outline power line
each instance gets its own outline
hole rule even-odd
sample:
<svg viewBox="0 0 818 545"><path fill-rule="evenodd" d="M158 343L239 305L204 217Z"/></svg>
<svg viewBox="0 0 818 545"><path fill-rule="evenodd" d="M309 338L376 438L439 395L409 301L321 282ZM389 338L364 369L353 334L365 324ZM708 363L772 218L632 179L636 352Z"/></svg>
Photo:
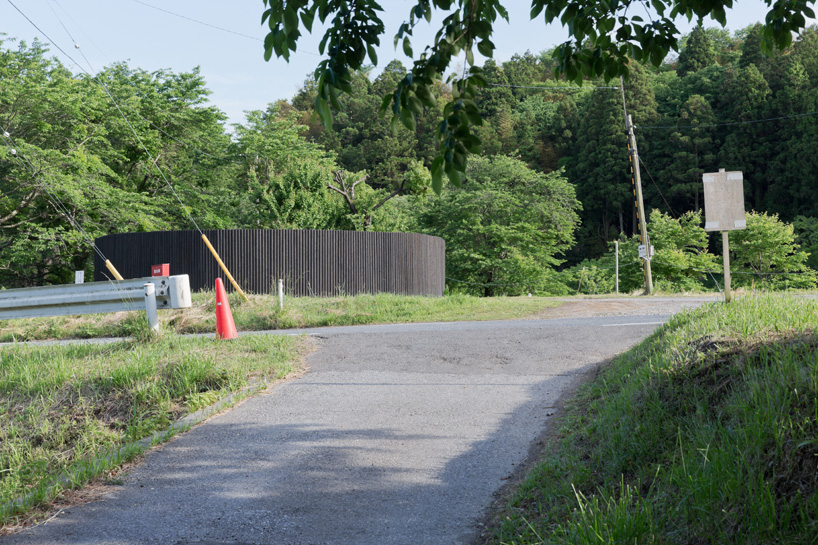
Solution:
<svg viewBox="0 0 818 545"><path fill-rule="evenodd" d="M644 167L657 191L674 218L678 218L678 216L673 209L669 204L655 180L646 165L641 156L639 159L640 165L644 166Z"/></svg>
<svg viewBox="0 0 818 545"><path fill-rule="evenodd" d="M570 87L558 87L536 86L524 86L505 84L489 83L488 86L497 87L540 90L551 91L580 91L590 89L620 89L620 87L606 86L592 86Z"/></svg>
<svg viewBox="0 0 818 545"><path fill-rule="evenodd" d="M806 113L762 119L742 121L711 124L693 125L671 125L655 126L645 125L635 126L635 128L642 129L685 129L708 128L762 123L766 122L783 120L818 115L818 110Z"/></svg>
<svg viewBox="0 0 818 545"><path fill-rule="evenodd" d="M138 134L131 123L122 111L117 102L106 86L101 82L99 78L96 78L61 48L26 15L14 4L12 0L6 0L55 47L60 51L103 89L123 119L126 123L155 168L158 172L181 206L183 210L195 227L198 232L203 235L202 231L167 178L165 174ZM89 67L93 68L81 49L77 48Z"/></svg>
<svg viewBox="0 0 818 545"><path fill-rule="evenodd" d="M158 11L166 13L185 20L238 36L250 39L255 41L264 42L264 40L260 38L238 32L218 26L208 23L177 13L165 9L139 0L131 0L134 2Z"/></svg>
<svg viewBox="0 0 818 545"><path fill-rule="evenodd" d="M216 156L170 134L145 117L136 109L126 104L125 107L158 131L172 140L186 147L213 159L222 160L228 160L234 158L231 156ZM52 9L49 3L49 6L60 24L88 64L92 71L94 71L93 67L85 56L77 42L58 14ZM57 5L90 41L103 56L107 58L105 54L82 29L57 0L53 0ZM183 129L190 130L187 126L176 120L174 114L155 105L159 111L166 115L172 120L174 124ZM132 89L136 95L146 100L150 100L133 85ZM192 137L203 143L208 144L196 135ZM93 79L98 79L99 75L97 74Z"/></svg>
<svg viewBox="0 0 818 545"><path fill-rule="evenodd" d="M188 21L192 22L218 30L263 43L263 39L253 36L245 34L225 28L205 22L156 6L140 0L131 0L134 2L158 11L160 11ZM307 51L300 51L303 53L314 56L320 57L320 55Z"/></svg>

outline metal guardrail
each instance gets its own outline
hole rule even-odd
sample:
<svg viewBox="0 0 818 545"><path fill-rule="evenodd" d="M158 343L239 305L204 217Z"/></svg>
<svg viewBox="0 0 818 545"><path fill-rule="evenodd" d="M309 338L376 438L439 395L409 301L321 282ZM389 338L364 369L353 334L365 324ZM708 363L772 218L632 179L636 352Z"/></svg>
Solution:
<svg viewBox="0 0 818 545"><path fill-rule="evenodd" d="M158 328L157 309L180 308L189 308L192 304L188 274L159 277L150 277L113 281L96 282L4 290L0 290L0 319L13 319L103 313L125 311L146 311L149 326L153 329Z"/></svg>

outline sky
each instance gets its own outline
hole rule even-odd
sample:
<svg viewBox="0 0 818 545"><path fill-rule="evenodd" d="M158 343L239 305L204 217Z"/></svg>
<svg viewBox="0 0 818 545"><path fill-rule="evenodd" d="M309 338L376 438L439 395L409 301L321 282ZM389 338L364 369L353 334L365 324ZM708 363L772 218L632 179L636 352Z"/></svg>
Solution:
<svg viewBox="0 0 818 545"><path fill-rule="evenodd" d="M131 67L152 71L165 68L180 73L199 67L211 92L210 102L228 115L229 123L243 123L245 111L265 109L268 103L291 98L311 74L320 59L318 55L319 32L301 37L298 49L288 63L274 56L268 63L263 60L263 40L268 28L260 23L265 4L260 0L65 0L0 0L0 33L5 33L3 48L16 47L8 41L13 38L30 42L36 37L73 72L83 69L93 73L114 62L126 61ZM545 25L541 17L534 21L529 18L530 1L508 0L510 25L503 21L494 27L495 59L501 62L527 50L537 53L567 40L567 31L559 25ZM387 32L377 53L381 67L396 57L408 67L411 61L393 47L393 37L415 3L410 0L381 0ZM767 6L760 0L737 0L727 16L727 28L734 31L763 20ZM442 16L437 16L413 38L415 54L430 42ZM683 20L676 24L682 32L689 32L693 24ZM49 42L49 38L75 60L69 59ZM80 47L88 62L75 50L75 44ZM713 21L705 20L705 26L720 26Z"/></svg>

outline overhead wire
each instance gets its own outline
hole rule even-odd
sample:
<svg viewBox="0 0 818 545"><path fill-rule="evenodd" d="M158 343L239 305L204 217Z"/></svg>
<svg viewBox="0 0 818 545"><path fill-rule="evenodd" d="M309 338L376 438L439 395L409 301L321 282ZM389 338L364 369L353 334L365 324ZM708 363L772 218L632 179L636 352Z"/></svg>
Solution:
<svg viewBox="0 0 818 545"><path fill-rule="evenodd" d="M647 166L641 156L639 158L640 165L644 167L649 176L650 179L663 201L674 218L679 219L677 214L668 202L662 192L649 170Z"/></svg>
<svg viewBox="0 0 818 545"><path fill-rule="evenodd" d="M36 181L44 190L55 209L66 218L69 222L80 234L99 256L104 261L108 260L79 222L69 210L56 193L56 191L39 175L39 171L27 157L19 152L19 146L15 142L11 135L4 127L0 126L0 137L9 149L12 156L16 158L30 172L32 179Z"/></svg>
<svg viewBox="0 0 818 545"><path fill-rule="evenodd" d="M55 47L59 50L90 78L98 84L105 92L137 140L155 168L180 205L185 214L194 226L227 278L246 302L247 297L226 266L221 259L218 253L193 217L159 165L158 161L148 149L108 88L102 83L101 78L96 78L61 48L21 10L16 6L12 0L6 0ZM107 266L118 280L123 280L110 262L105 262ZM75 46L92 71L93 67L83 52L75 42ZM74 41L73 37L66 27L69 37Z"/></svg>
<svg viewBox="0 0 818 545"><path fill-rule="evenodd" d="M12 0L6 0L33 26L53 45L102 88L131 131L167 186L178 201L184 212L200 234L205 235L185 205L159 165L157 161L144 143L110 91L99 78L94 76L71 56L61 48L58 44L21 10L16 5ZM90 68L93 70L92 65L83 52L75 41L75 46ZM72 41L74 41L73 35L65 29Z"/></svg>
<svg viewBox="0 0 818 545"><path fill-rule="evenodd" d="M582 86L560 87L538 86L526 86L506 84L488 83L488 86L495 87L513 88L520 89L545 90L548 91L579 91L591 89L621 89L617 86Z"/></svg>
<svg viewBox="0 0 818 545"><path fill-rule="evenodd" d="M126 104L123 106L132 112L155 129L172 140L186 147L210 158L237 163L235 155L216 155L200 148L190 142L170 134L150 120L145 117L136 109ZM98 51L111 63L111 59L107 57L104 51L99 47L73 18L70 13L66 10L58 0L49 0L54 2L60 9ZM191 133L193 132L186 124L178 120L175 113L168 111L157 105L153 104L156 109L167 116L175 125ZM60 17L52 8L52 11L66 33L75 43L75 48L80 49L79 45L74 39L72 35ZM131 90L138 96L146 100L151 100L134 85ZM197 140L203 144L211 145L196 134L190 134L189 137Z"/></svg>
<svg viewBox="0 0 818 545"><path fill-rule="evenodd" d="M264 42L264 40L260 38L228 29L189 17L148 3L140 0L130 0L133 2L170 15L195 23L215 29L238 36L250 39L255 41Z"/></svg>
<svg viewBox="0 0 818 545"><path fill-rule="evenodd" d="M732 126L761 123L775 121L805 117L818 115L818 111L814 111L804 113L791 115L760 119L741 121L710 124L694 125L641 125L634 128L649 129L686 129L709 128L728 126Z"/></svg>

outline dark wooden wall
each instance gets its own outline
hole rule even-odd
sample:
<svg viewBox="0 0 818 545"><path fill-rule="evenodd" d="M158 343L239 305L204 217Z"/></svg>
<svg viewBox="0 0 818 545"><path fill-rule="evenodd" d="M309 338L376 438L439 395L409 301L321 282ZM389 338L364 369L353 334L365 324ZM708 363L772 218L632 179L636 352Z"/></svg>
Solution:
<svg viewBox="0 0 818 545"><path fill-rule="evenodd" d="M232 274L244 291L256 293L275 293L279 277L284 280L285 290L290 295L328 295L389 292L410 295L442 295L445 284L445 243L441 238L413 233L399 233L299 230L204 230L207 236ZM151 265L170 263L170 274L189 274L192 290L213 289L217 276L223 279L228 290L232 288L197 231L167 231L107 235L95 240L102 252L125 278L151 276ZM108 273L101 258L96 255L94 279L98 281L108 279Z"/></svg>

